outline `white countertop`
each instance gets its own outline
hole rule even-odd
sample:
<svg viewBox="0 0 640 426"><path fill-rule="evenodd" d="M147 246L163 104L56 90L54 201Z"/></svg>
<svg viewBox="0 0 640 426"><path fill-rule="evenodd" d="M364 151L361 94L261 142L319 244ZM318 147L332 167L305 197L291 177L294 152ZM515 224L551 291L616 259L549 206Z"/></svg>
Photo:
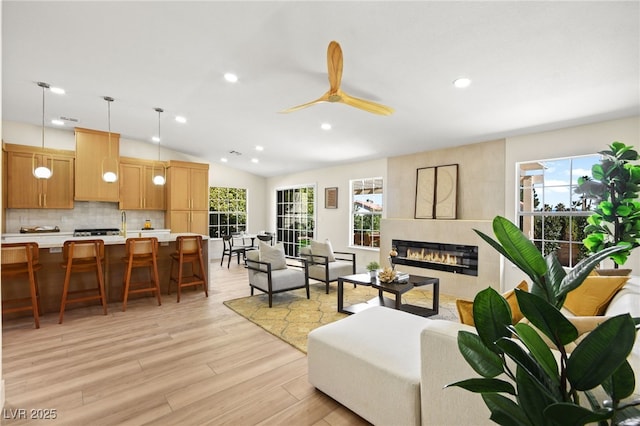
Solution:
<svg viewBox="0 0 640 426"><path fill-rule="evenodd" d="M112 245L125 244L126 237L122 236L98 236L74 237L72 232L56 232L52 233L30 233L32 234L16 233L2 234L1 239L3 243L34 242L38 243L39 248L53 248L62 247L65 241L70 239L79 240L102 239L106 245ZM175 241L178 236L187 235L197 235L190 233L171 233L170 230L138 230L127 232L127 237L157 237L159 242L170 242ZM208 240L210 236L202 235L204 240Z"/></svg>

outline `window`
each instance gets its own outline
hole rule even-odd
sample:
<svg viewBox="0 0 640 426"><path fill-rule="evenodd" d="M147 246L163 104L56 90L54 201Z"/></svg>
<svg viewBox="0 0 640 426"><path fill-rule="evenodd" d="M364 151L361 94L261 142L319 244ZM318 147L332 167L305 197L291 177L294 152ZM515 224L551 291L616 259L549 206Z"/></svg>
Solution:
<svg viewBox="0 0 640 426"><path fill-rule="evenodd" d="M351 246L370 247L380 247L380 226L383 210L383 183L382 178L365 178L350 181L351 195L351 223L352 235Z"/></svg>
<svg viewBox="0 0 640 426"><path fill-rule="evenodd" d="M209 206L209 236L212 238L220 238L224 235L229 235L236 232L246 231L247 217L247 204L246 189L238 188L210 187Z"/></svg>
<svg viewBox="0 0 640 426"><path fill-rule="evenodd" d="M315 224L315 190L314 186L299 187L277 190L277 241L284 243L285 254L291 256L298 256L300 247L310 244L310 240L314 238Z"/></svg>
<svg viewBox="0 0 640 426"><path fill-rule="evenodd" d="M579 178L583 176L591 177L591 166L599 161L599 155L584 156L522 163L517 163L519 197L517 218L521 229L545 255L555 251L562 265L571 267L588 254L582 243L587 218L596 206L596 202L576 192Z"/></svg>

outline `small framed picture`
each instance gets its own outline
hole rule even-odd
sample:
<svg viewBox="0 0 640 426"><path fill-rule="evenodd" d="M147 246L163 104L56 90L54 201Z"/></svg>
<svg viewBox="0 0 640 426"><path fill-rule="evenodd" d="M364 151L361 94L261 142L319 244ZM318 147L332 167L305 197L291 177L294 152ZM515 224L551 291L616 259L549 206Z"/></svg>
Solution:
<svg viewBox="0 0 640 426"><path fill-rule="evenodd" d="M337 209L338 205L338 188L336 187L327 187L329 188L325 188L325 208L330 209Z"/></svg>

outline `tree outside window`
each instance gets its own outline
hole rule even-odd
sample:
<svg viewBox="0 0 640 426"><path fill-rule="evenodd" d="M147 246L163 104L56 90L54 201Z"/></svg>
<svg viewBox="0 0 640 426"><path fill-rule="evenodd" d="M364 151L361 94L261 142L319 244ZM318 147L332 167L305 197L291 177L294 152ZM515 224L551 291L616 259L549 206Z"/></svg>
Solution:
<svg viewBox="0 0 640 426"><path fill-rule="evenodd" d="M519 197L517 211L520 228L534 243L544 255L555 251L563 266L571 267L588 254L582 242L585 236L584 230L588 217L596 206L591 200L576 192L578 178L584 176L591 177L591 166L599 161L599 155L584 156L518 163L518 177Z"/></svg>
<svg viewBox="0 0 640 426"><path fill-rule="evenodd" d="M209 206L209 234L211 238L220 238L224 235L228 235L238 232L246 231L247 217L247 202L246 189L240 188L214 187L210 187Z"/></svg>
<svg viewBox="0 0 640 426"><path fill-rule="evenodd" d="M352 211L351 218L351 245L363 247L380 247L380 224L383 212L383 183L382 178L367 178L352 180L350 181L351 193L351 207Z"/></svg>

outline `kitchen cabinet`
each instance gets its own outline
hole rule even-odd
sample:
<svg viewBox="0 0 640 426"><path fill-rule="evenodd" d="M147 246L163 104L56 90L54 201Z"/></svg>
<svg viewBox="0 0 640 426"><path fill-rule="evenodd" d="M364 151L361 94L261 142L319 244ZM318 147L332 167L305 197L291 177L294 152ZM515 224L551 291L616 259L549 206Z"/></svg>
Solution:
<svg viewBox="0 0 640 426"><path fill-rule="evenodd" d="M5 173L6 187L6 207L11 208L44 209L72 209L74 205L74 151L57 150L10 144L4 144L3 148L7 157ZM34 161L38 164L45 163L54 171L50 179L37 179L32 174Z"/></svg>
<svg viewBox="0 0 640 426"><path fill-rule="evenodd" d="M152 180L154 174L161 172L166 164L152 161L123 157L120 160L120 175L119 182L120 192L119 208L126 210L165 210L166 206L165 199L166 185L155 185Z"/></svg>
<svg viewBox="0 0 640 426"><path fill-rule="evenodd" d="M177 161L170 161L167 171L167 210L165 216L165 226L173 232L189 232L208 235L208 213L209 201L208 164Z"/></svg>
<svg viewBox="0 0 640 426"><path fill-rule="evenodd" d="M99 131L79 128L75 128L76 150L75 173L76 177L75 190L75 200L119 202L119 182L107 183L102 179L103 167L103 162L107 160L107 165L114 163L119 157L119 134Z"/></svg>

